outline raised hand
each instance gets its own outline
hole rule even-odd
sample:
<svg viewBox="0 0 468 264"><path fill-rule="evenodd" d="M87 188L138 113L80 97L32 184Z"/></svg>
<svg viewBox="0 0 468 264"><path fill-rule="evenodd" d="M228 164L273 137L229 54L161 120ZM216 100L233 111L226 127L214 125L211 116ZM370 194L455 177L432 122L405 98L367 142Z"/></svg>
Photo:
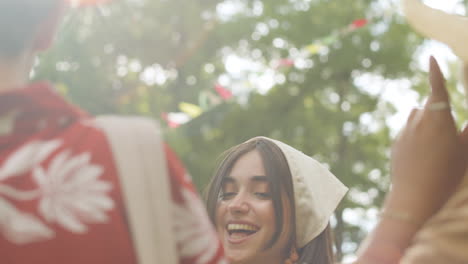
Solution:
<svg viewBox="0 0 468 264"><path fill-rule="evenodd" d="M431 56L430 65L430 80L432 91L424 109L417 109L413 110L404 128L394 144L392 151L391 171L392 175L392 187L387 196L382 211L382 217L374 230L361 245L356 263L363 264L377 263L386 264L398 263L415 235L425 221L439 210L455 190L465 172L465 142L468 142L468 129L459 135L450 109L449 98L445 85L445 81L436 61Z"/></svg>
<svg viewBox="0 0 468 264"><path fill-rule="evenodd" d="M423 222L437 211L443 205L460 181L465 170L464 148L457 131L456 125L450 110L449 98L444 78L435 59L431 56L430 63L430 80L432 91L424 109L417 109L412 112L406 126L401 133L393 146L391 167L392 179L392 189L388 197L385 210L402 212L410 214L414 221Z"/></svg>

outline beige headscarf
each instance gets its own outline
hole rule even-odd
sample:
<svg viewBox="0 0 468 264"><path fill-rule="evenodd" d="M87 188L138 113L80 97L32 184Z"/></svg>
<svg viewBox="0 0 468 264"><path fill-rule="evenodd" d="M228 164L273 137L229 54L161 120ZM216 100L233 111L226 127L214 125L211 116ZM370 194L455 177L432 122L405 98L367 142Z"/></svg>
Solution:
<svg viewBox="0 0 468 264"><path fill-rule="evenodd" d="M296 242L298 247L301 248L320 234L327 226L330 218L339 203L347 192L348 188L341 183L331 172L317 161L294 148L286 144L279 141L264 137L260 137L269 140L278 146L285 156L292 175L295 200L296 222Z"/></svg>

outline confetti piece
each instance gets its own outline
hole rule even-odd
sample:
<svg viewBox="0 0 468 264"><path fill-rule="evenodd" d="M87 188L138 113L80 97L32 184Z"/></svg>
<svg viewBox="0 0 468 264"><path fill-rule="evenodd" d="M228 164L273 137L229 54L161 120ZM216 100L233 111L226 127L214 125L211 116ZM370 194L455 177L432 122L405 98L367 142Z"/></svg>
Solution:
<svg viewBox="0 0 468 264"><path fill-rule="evenodd" d="M190 117L195 118L202 114L203 111L199 106L192 104L184 102L181 102L179 105L180 110L189 115Z"/></svg>
<svg viewBox="0 0 468 264"><path fill-rule="evenodd" d="M294 65L294 60L287 58L283 59L281 59L274 63L274 68L286 67L290 67Z"/></svg>
<svg viewBox="0 0 468 264"><path fill-rule="evenodd" d="M209 99L208 95L206 91L202 91L199 95L199 99L198 97L200 108L205 111L209 109Z"/></svg>
<svg viewBox="0 0 468 264"><path fill-rule="evenodd" d="M214 106L218 105L222 103L222 99L214 93L204 90L200 92L199 97L199 105L203 111L207 111L208 110Z"/></svg>
<svg viewBox="0 0 468 264"><path fill-rule="evenodd" d="M354 21L353 21L351 25L354 28L360 28L366 26L368 24L368 20L364 19L358 19Z"/></svg>
<svg viewBox="0 0 468 264"><path fill-rule="evenodd" d="M111 1L112 0L65 0L68 2L74 7L81 7L90 6L107 3Z"/></svg>
<svg viewBox="0 0 468 264"><path fill-rule="evenodd" d="M319 42L323 45L328 46L334 43L338 40L338 36L334 34L335 35L330 35L318 41Z"/></svg>
<svg viewBox="0 0 468 264"><path fill-rule="evenodd" d="M176 128L180 126L182 124L173 121L171 120L170 119L168 113L165 113L165 112L161 114L162 119L165 120L170 128Z"/></svg>
<svg viewBox="0 0 468 264"><path fill-rule="evenodd" d="M215 89L222 99L223 98L225 100L229 100L233 96L232 92L228 90L219 84L216 84L215 87Z"/></svg>
<svg viewBox="0 0 468 264"><path fill-rule="evenodd" d="M306 45L306 50L310 52L311 56L312 55L319 53L322 48L324 48L324 46L319 44L312 44L307 46Z"/></svg>

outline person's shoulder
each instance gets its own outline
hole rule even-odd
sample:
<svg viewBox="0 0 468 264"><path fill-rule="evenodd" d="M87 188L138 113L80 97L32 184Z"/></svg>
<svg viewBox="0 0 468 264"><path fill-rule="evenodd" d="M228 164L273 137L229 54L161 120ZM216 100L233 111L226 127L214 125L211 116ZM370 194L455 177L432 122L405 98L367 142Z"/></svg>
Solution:
<svg viewBox="0 0 468 264"><path fill-rule="evenodd" d="M103 115L103 116L90 117L78 120L59 136L67 138L70 141L76 141L81 143L105 141L109 138L110 134L114 134L124 136L130 136L135 137L139 134L154 134L161 135L159 124L156 120L150 118L138 116Z"/></svg>
<svg viewBox="0 0 468 264"><path fill-rule="evenodd" d="M98 128L108 134L113 133L124 133L129 135L140 134L146 134L155 133L159 135L161 130L159 124L156 120L146 117L136 116L110 115L96 116L91 122L93 126Z"/></svg>
<svg viewBox="0 0 468 264"><path fill-rule="evenodd" d="M136 145L140 148L146 148L151 146L154 141L162 142L162 132L156 120L150 118L134 116L105 115L107 116L87 117L76 120L66 128L55 133L51 139L60 142L63 148L73 153L86 153L98 160L107 160L114 157L115 146L129 146Z"/></svg>

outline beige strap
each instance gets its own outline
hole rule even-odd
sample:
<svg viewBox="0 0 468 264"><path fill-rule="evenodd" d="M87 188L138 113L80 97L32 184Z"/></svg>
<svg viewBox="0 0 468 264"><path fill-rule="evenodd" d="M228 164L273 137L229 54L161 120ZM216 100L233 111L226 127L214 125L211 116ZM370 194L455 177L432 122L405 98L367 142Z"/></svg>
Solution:
<svg viewBox="0 0 468 264"><path fill-rule="evenodd" d="M121 186L123 193L130 227L139 264L167 264L178 263L176 251L176 244L171 222L171 209L172 202L166 161L159 128L156 122L146 118L134 117L103 116L97 118L98 125L103 129L109 140L119 174Z"/></svg>

